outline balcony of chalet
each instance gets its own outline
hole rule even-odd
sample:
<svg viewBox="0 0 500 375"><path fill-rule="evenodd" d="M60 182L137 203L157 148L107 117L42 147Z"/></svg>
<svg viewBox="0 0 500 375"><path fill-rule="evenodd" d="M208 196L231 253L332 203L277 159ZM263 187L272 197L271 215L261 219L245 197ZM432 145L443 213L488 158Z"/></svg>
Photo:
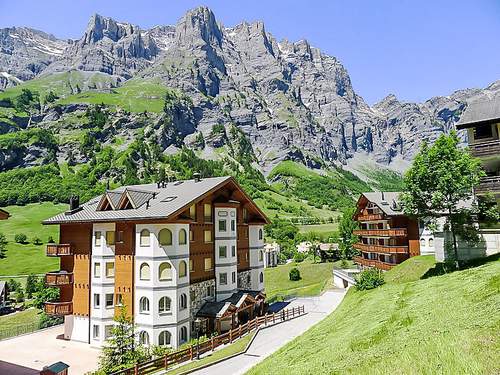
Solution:
<svg viewBox="0 0 500 375"><path fill-rule="evenodd" d="M398 228L396 229L363 229L355 230L354 229L353 234L359 236L367 236L388 237L406 237L407 235L407 229L405 228Z"/></svg>
<svg viewBox="0 0 500 375"><path fill-rule="evenodd" d="M364 214L357 216L357 221L364 222L375 221L384 219L384 215L381 213L377 213L371 214L367 213L365 214Z"/></svg>
<svg viewBox="0 0 500 375"><path fill-rule="evenodd" d="M470 151L473 156L481 158L481 157L498 156L500 155L500 139L492 139L494 140L482 141L476 141L468 146Z"/></svg>
<svg viewBox="0 0 500 375"><path fill-rule="evenodd" d="M489 192L493 193L498 192L500 192L500 175L498 176L489 176L481 178L480 182L478 186L476 186L475 190L476 194L484 194Z"/></svg>
<svg viewBox="0 0 500 375"><path fill-rule="evenodd" d="M48 315L56 316L60 316L71 315L73 312L73 303L71 302L46 302L44 308L45 313Z"/></svg>
<svg viewBox="0 0 500 375"><path fill-rule="evenodd" d="M56 272L50 272L45 275L45 282L48 286L52 287L56 287L69 285L73 284L73 273L68 272L64 271L60 271Z"/></svg>
<svg viewBox="0 0 500 375"><path fill-rule="evenodd" d="M46 250L46 255L52 257L65 256L69 256L73 255L73 249L71 244L48 244Z"/></svg>
<svg viewBox="0 0 500 375"><path fill-rule="evenodd" d="M372 244L356 243L352 246L356 249L360 251L369 252L383 253L390 254L395 254L400 253L404 254L408 253L408 246L398 245L378 245Z"/></svg>
<svg viewBox="0 0 500 375"><path fill-rule="evenodd" d="M382 270L389 270L398 264L383 262L379 260L375 259L366 259L360 256L356 256L352 258L354 262L364 267L375 267Z"/></svg>

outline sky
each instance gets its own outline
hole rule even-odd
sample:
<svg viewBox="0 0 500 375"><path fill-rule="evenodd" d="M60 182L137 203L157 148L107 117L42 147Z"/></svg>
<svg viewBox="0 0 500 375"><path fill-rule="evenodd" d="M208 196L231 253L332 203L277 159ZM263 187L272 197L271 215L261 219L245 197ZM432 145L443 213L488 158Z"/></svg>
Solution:
<svg viewBox="0 0 500 375"><path fill-rule="evenodd" d="M188 0L98 0L15 0L0 0L0 28L14 26L28 26L51 33L60 38L80 38L91 15L97 13L147 28L161 24L174 24L187 10L202 5L210 7L223 26L230 27L244 21L264 21L267 30L279 40L285 38L291 41L306 39L325 53L337 57L349 72L355 91L371 105L392 93L402 101L420 102L438 95L447 95L458 89L485 87L500 78L500 0L322 0L264 0L241 1L233 0L207 0L203 2Z"/></svg>

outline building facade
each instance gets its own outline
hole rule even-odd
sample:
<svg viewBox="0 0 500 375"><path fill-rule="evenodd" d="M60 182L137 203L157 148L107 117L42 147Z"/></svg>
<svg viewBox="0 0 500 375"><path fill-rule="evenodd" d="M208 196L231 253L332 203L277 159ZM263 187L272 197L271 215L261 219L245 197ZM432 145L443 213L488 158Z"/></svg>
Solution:
<svg viewBox="0 0 500 375"><path fill-rule="evenodd" d="M82 205L73 200L70 211L46 220L44 224L60 225L60 244L47 245L47 255L60 257L60 271L48 273L46 277L47 284L61 288L60 301L46 304L45 311L49 314L66 316L64 338L84 342L99 347L109 338L115 317L123 311L133 319L141 343L176 347L189 340L195 328L193 323L199 311L211 304L230 303L235 295L245 295L247 310L252 309L252 313L262 312L264 297L263 227L269 220L231 177L222 177L153 184L129 186L110 191ZM221 326L205 320L205 328ZM235 307L234 314L238 314L241 308Z"/></svg>
<svg viewBox="0 0 500 375"><path fill-rule="evenodd" d="M269 243L265 244L264 249L264 267L266 268L271 267L275 267L277 266L279 262L280 246L278 243L274 242L273 243Z"/></svg>
<svg viewBox="0 0 500 375"><path fill-rule="evenodd" d="M353 245L361 254L353 259L360 267L374 267L384 270L388 270L412 256L421 255L420 242L424 240L420 235L424 232L419 227L418 221L403 214L398 202L399 193L393 192L369 192L361 195L357 203L357 208L353 219L359 222L360 229L353 232L359 237L359 242Z"/></svg>

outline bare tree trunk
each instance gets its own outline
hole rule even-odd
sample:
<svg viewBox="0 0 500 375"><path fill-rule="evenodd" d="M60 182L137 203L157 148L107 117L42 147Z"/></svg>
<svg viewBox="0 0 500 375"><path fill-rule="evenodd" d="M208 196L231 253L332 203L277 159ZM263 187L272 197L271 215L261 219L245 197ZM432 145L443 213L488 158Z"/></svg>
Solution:
<svg viewBox="0 0 500 375"><path fill-rule="evenodd" d="M452 234L453 242L454 255L455 259L455 263L456 269L459 269L460 267L458 256L458 247L457 242L454 225L452 218L452 215L451 208L449 208L449 212L450 228Z"/></svg>

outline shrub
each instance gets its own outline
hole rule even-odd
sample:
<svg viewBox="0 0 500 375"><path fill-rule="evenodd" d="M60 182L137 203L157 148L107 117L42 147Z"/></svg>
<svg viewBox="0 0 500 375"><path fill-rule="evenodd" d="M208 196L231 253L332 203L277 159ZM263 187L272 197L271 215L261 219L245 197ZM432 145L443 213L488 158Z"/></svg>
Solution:
<svg viewBox="0 0 500 375"><path fill-rule="evenodd" d="M377 288L385 283L383 275L381 271L375 268L371 268L365 270L360 273L356 279L356 283L355 285L357 290L367 290Z"/></svg>
<svg viewBox="0 0 500 375"><path fill-rule="evenodd" d="M32 240L33 244L36 245L42 245L42 241L39 239L41 238L35 237Z"/></svg>
<svg viewBox="0 0 500 375"><path fill-rule="evenodd" d="M297 263L299 263L303 261L306 257L306 255L302 253L298 252L294 254L294 261Z"/></svg>
<svg viewBox="0 0 500 375"><path fill-rule="evenodd" d="M16 234L14 239L16 243L25 244L27 241L27 236L23 233L18 233L20 234Z"/></svg>
<svg viewBox="0 0 500 375"><path fill-rule="evenodd" d="M301 279L300 272L298 268L295 267L291 269L289 273L289 279L292 281L297 281Z"/></svg>
<svg viewBox="0 0 500 375"><path fill-rule="evenodd" d="M16 291L15 296L15 301L19 303L24 301L24 294L22 290L23 289Z"/></svg>
<svg viewBox="0 0 500 375"><path fill-rule="evenodd" d="M63 317L55 316L50 316L44 313L40 314L39 327L41 329L51 327L56 325L61 324L65 321Z"/></svg>
<svg viewBox="0 0 500 375"><path fill-rule="evenodd" d="M55 243L55 242L52 236L49 236L47 240L47 243L51 244L54 243Z"/></svg>

